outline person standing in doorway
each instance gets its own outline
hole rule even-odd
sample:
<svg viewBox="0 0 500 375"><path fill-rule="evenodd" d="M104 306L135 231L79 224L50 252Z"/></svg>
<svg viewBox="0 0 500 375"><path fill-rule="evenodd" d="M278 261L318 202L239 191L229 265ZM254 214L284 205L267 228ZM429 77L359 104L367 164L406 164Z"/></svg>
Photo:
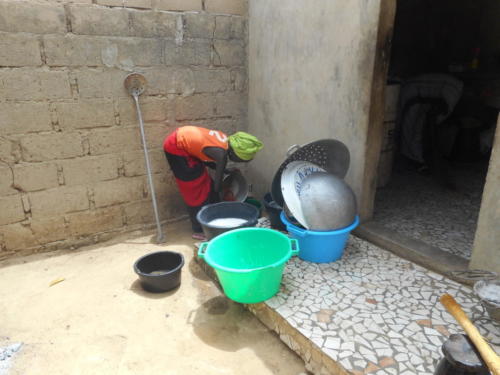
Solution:
<svg viewBox="0 0 500 375"><path fill-rule="evenodd" d="M163 146L167 160L172 171L183 199L187 206L188 213L191 221L194 239L203 240L204 237L200 223L195 218L202 206L220 201L219 194L221 189L222 181L228 158L234 162L249 162L264 145L253 135L243 132L238 132L230 136L218 130L212 130L195 126L184 126L176 129L165 138ZM213 181L206 170L207 165L215 169L215 176Z"/></svg>

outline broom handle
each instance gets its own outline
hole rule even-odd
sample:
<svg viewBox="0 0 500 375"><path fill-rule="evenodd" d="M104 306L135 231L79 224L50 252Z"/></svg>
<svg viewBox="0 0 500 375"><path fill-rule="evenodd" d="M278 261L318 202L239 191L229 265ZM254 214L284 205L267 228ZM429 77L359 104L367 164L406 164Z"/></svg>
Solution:
<svg viewBox="0 0 500 375"><path fill-rule="evenodd" d="M462 327L479 352L485 363L494 375L500 375L500 358L484 339L480 333L464 312L460 306L450 294L444 294L440 299L440 301L447 310L456 320Z"/></svg>

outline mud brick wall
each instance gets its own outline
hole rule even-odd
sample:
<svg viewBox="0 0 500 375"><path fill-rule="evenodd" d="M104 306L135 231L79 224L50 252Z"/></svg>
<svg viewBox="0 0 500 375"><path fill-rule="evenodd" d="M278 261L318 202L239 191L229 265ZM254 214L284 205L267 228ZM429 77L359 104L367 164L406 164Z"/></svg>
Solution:
<svg viewBox="0 0 500 375"><path fill-rule="evenodd" d="M162 220L174 219L184 215L184 208L162 151L162 141L169 131L182 124L198 124L229 132L246 127L246 45L247 41L246 2L242 0L40 0L24 1L0 0L0 257L79 245L110 238L118 233L152 226L154 222L134 104L123 87L123 79L132 71L142 72L148 80L148 90L140 97Z"/></svg>

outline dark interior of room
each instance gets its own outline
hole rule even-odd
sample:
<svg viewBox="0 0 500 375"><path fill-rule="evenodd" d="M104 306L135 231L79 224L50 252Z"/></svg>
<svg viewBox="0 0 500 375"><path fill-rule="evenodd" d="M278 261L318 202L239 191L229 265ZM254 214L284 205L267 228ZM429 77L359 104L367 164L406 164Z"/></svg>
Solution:
<svg viewBox="0 0 500 375"><path fill-rule="evenodd" d="M395 112L394 119L386 117L386 138L382 149L377 192L375 202L374 220L388 228L466 259L470 259L483 188L487 172L500 105L500 2L495 0L398 0L388 78L388 85L392 87Z"/></svg>

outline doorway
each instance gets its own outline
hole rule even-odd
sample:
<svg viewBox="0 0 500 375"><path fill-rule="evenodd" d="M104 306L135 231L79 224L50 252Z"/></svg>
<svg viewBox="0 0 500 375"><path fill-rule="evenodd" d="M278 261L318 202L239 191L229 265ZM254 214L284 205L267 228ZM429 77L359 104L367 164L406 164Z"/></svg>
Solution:
<svg viewBox="0 0 500 375"><path fill-rule="evenodd" d="M420 248L431 259L449 260L461 266L467 264L471 257L484 184L486 178L500 106L500 42L500 25L497 21L500 14L500 3L495 0L398 0L397 4L385 98L384 133L377 174L377 184L372 221L365 226L369 231L382 233L386 237L396 238L418 253Z"/></svg>

